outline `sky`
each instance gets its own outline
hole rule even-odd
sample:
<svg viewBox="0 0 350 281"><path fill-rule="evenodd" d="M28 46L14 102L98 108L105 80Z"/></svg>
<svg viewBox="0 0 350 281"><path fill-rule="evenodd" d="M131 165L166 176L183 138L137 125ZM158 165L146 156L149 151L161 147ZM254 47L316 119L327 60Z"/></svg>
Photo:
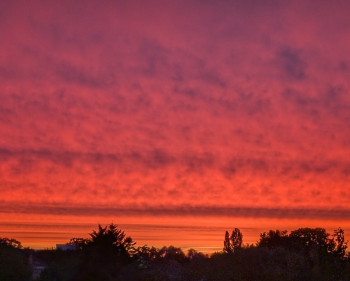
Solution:
<svg viewBox="0 0 350 281"><path fill-rule="evenodd" d="M49 246L90 230L99 223L117 222L144 243L158 245L172 240L160 240L165 229L182 233L176 245L200 248L215 228L215 247L221 248L225 229L240 226L252 233L249 243L258 240L258 230L292 226L350 227L350 17L350 2L346 0L325 1L191 0L167 1L153 0L25 1L0 1L0 236L19 237L23 244L38 247ZM192 234L200 243L192 244Z"/></svg>

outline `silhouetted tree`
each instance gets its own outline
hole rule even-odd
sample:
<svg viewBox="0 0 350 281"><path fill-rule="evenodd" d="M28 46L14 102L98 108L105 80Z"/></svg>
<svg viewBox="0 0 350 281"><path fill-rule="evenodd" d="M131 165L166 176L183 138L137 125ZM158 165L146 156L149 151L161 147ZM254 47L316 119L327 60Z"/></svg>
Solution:
<svg viewBox="0 0 350 281"><path fill-rule="evenodd" d="M187 255L186 255L188 259L192 261L196 259L203 259L207 258L207 256L200 252L196 251L196 250L191 248L191 249L188 250Z"/></svg>
<svg viewBox="0 0 350 281"><path fill-rule="evenodd" d="M23 250L20 242L14 239L0 238L0 280L9 281L30 281L32 274L29 262L28 256L25 250Z"/></svg>
<svg viewBox="0 0 350 281"><path fill-rule="evenodd" d="M136 249L136 253L135 255L136 259L151 260L153 260L157 258L160 258L160 254L158 249L154 247L149 247L146 245L139 247Z"/></svg>
<svg viewBox="0 0 350 281"><path fill-rule="evenodd" d="M90 233L90 239L87 240L86 245L83 245L81 255L81 259L78 272L78 276L75 276L74 280L87 280L92 281L96 280L100 281L116 279L121 268L129 262L131 261L130 256L135 244L130 237L126 237L125 233L113 223L104 227L98 224L98 229Z"/></svg>
<svg viewBox="0 0 350 281"><path fill-rule="evenodd" d="M339 228L331 235L322 228L300 228L291 232L274 230L262 233L256 246L242 247L242 235L239 229L235 228L231 235L225 231L224 251L230 255L223 252L216 253L208 257L191 249L186 256L181 249L173 246L165 247L158 249L145 246L135 249L135 243L113 224L103 227L99 225L97 230L93 231L88 239L76 238L71 239L70 244L77 245L77 251L63 251L51 250L33 251L26 249L22 249L20 242L14 239L0 238L0 281L32 281L28 258L29 254L33 255L33 260L42 262L46 267L37 281L161 281L165 280L178 281L200 281L204 280L219 281L246 281L250 280L269 281L341 281L350 280L350 259L346 256L347 242L344 237L344 231Z"/></svg>
<svg viewBox="0 0 350 281"><path fill-rule="evenodd" d="M234 250L235 251L240 250L242 248L242 244L243 236L241 232L238 228L235 228L232 233L230 238L232 246L232 247Z"/></svg>
<svg viewBox="0 0 350 281"><path fill-rule="evenodd" d="M324 228L299 228L299 229L292 231L289 236L291 238L295 240L293 241L298 241L301 243L302 247L310 247L315 246L323 248L329 252L331 252L335 245L334 244L333 240L329 238L330 235L326 231Z"/></svg>
<svg viewBox="0 0 350 281"><path fill-rule="evenodd" d="M344 238L344 231L340 228L336 230L332 236L323 228L300 228L293 231L288 235L288 231L272 230L260 234L260 239L257 244L258 247L266 247L271 248L282 247L291 249L299 251L299 250L308 251L316 248L323 251L327 253L331 253L343 256L345 255L345 251L347 247L347 242Z"/></svg>
<svg viewBox="0 0 350 281"><path fill-rule="evenodd" d="M345 234L343 229L339 228L336 230L334 230L333 239L335 246L333 253L338 256L342 258L344 258L346 254L346 252L348 241L345 241Z"/></svg>
<svg viewBox="0 0 350 281"><path fill-rule="evenodd" d="M21 242L17 241L19 240L14 239L4 238L0 238L0 245L11 246L9 247L20 249L22 248Z"/></svg>
<svg viewBox="0 0 350 281"><path fill-rule="evenodd" d="M184 253L180 248L172 246L167 246L169 247L162 247L159 251L159 253L160 257L165 259L166 260L174 260L180 263L184 263L186 261L186 257Z"/></svg>
<svg viewBox="0 0 350 281"><path fill-rule="evenodd" d="M117 225L113 224L109 224L111 225L103 227L100 225L98 225L98 230L96 231L94 230L90 235L91 239L87 241L87 246L93 246L91 247L97 246L103 248L109 249L113 249L117 251L121 254L129 254L129 251L134 249L135 244L130 237L126 237L125 233L121 230L117 228Z"/></svg>
<svg viewBox="0 0 350 281"><path fill-rule="evenodd" d="M335 230L333 235L329 235L324 228L299 228L299 229L292 231L288 236L287 231L273 231L265 232L260 235L260 240L257 245L259 247L266 247L270 249L274 249L283 248L296 255L304 258L305 262L303 265L303 269L305 280L327 280L331 281L336 280L348 280L343 276L348 276L345 270L347 267L345 262L346 258L345 254L347 247L347 242L344 238L344 231L340 229Z"/></svg>
<svg viewBox="0 0 350 281"><path fill-rule="evenodd" d="M287 247L289 238L288 237L288 233L286 230L282 231L278 230L269 230L271 231L261 233L260 235L260 239L257 244L258 247L266 247L270 248L283 247Z"/></svg>
<svg viewBox="0 0 350 281"><path fill-rule="evenodd" d="M229 254L233 252L233 249L231 248L231 244L229 232L227 231L225 232L224 245L224 250L223 248L224 252L225 252Z"/></svg>
<svg viewBox="0 0 350 281"><path fill-rule="evenodd" d="M228 253L232 253L242 248L242 244L243 236L241 232L238 228L234 228L230 237L228 231L225 232L224 247L224 252Z"/></svg>
<svg viewBox="0 0 350 281"><path fill-rule="evenodd" d="M68 244L70 245L74 245L77 251L78 250L83 250L87 245L89 241L89 239L81 238L71 238Z"/></svg>

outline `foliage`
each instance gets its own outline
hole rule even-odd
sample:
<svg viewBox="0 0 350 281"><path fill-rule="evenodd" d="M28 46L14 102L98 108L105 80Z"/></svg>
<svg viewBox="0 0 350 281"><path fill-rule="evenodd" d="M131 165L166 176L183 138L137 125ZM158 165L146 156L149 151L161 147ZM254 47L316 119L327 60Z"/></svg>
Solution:
<svg viewBox="0 0 350 281"><path fill-rule="evenodd" d="M300 228L293 231L289 234L285 231L278 231L280 230L266 232L261 234L260 240L257 244L258 247L266 247L270 249L274 249L283 248L304 258L303 270L307 276L307 280L341 280L346 270L346 265L349 266L349 261L345 262L346 258L347 241L344 238L344 231L340 228L334 231L334 235L330 235L324 228Z"/></svg>
<svg viewBox="0 0 350 281"><path fill-rule="evenodd" d="M228 253L232 253L242 248L242 244L243 236L241 232L238 228L234 228L230 237L228 231L225 232L224 247L224 252Z"/></svg>
<svg viewBox="0 0 350 281"><path fill-rule="evenodd" d="M14 239L4 238L0 238L0 245L3 246L8 246L19 249L23 248L21 244L22 243Z"/></svg>
<svg viewBox="0 0 350 281"><path fill-rule="evenodd" d="M271 231L261 233L260 235L260 239L257 245L259 247L266 247L271 248L282 247L286 247L287 244L288 246L288 235L286 230L282 231L278 230L269 230Z"/></svg>
<svg viewBox="0 0 350 281"><path fill-rule="evenodd" d="M334 245L333 253L337 256L344 258L346 254L346 252L348 241L345 241L345 234L343 229L339 228L338 229L334 231L333 237Z"/></svg>
<svg viewBox="0 0 350 281"><path fill-rule="evenodd" d="M107 280L112 280L117 277L121 268L130 261L130 256L134 248L135 244L130 237L126 237L125 233L114 224L109 224L111 225L103 227L98 224L98 230L94 230L90 235L90 239L83 243L82 249L80 255L80 261L77 274L73 279L77 281L82 280L91 281L96 280L100 281Z"/></svg>
<svg viewBox="0 0 350 281"><path fill-rule="evenodd" d="M160 257L166 260L174 260L180 263L185 263L186 261L186 257L183 251L179 248L172 246L168 246L170 247L164 247L159 250L159 253Z"/></svg>
<svg viewBox="0 0 350 281"><path fill-rule="evenodd" d="M223 251L227 253L231 253L233 252L231 246L230 236L228 231L225 232L224 247Z"/></svg>
<svg viewBox="0 0 350 281"><path fill-rule="evenodd" d="M31 280L32 273L30 268L29 261L29 256L26 250L23 250L20 242L14 239L0 238L0 280L7 281L22 281Z"/></svg>
<svg viewBox="0 0 350 281"><path fill-rule="evenodd" d="M31 252L35 259L42 261L46 266L39 279L34 281L166 281L234 281L339 281L350 280L350 258L346 255L347 243L344 238L344 233L343 229L338 229L331 235L321 228L300 228L291 232L276 230L272 230L262 233L259 240L255 246L242 247L242 234L239 229L234 229L231 235L226 231L224 242L225 247L224 251L208 256L191 249L185 254L180 248L172 246L157 249L153 247L143 246L135 248L135 243L129 238L116 225L112 224L103 227L99 225L97 230L91 232L88 239L76 238L70 240L69 244L76 245L76 251L46 250ZM31 281L31 272L28 261L28 250L22 249L19 242L11 239L3 238L0 244L0 281Z"/></svg>
<svg viewBox="0 0 350 281"><path fill-rule="evenodd" d="M125 233L113 223L107 226L98 225L98 229L92 231L87 239L83 238L72 238L68 244L76 246L76 251L46 251L46 254L40 253L42 258L48 263L46 270L42 274L40 281L52 280L93 281L115 280L123 267L124 267L131 261L131 257L135 250L134 247L135 244L130 237L126 237Z"/></svg>
<svg viewBox="0 0 350 281"><path fill-rule="evenodd" d="M68 244L70 245L74 245L77 251L78 250L83 250L87 245L89 241L89 239L81 238L71 238Z"/></svg>
<svg viewBox="0 0 350 281"><path fill-rule="evenodd" d="M289 235L287 231L271 230L269 232L265 232L260 235L260 239L257 244L258 247L263 247L274 248L281 247L296 251L311 252L309 251L316 250L322 253L335 255L339 257L344 258L347 247L347 242L344 237L344 230L340 229L335 230L333 235L329 235L324 228L299 228L299 229L292 231Z"/></svg>

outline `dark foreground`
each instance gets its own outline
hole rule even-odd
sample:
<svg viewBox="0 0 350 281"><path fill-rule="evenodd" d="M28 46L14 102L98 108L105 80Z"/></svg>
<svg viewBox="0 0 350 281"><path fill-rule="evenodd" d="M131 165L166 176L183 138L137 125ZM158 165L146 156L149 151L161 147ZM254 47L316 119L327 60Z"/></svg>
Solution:
<svg viewBox="0 0 350 281"><path fill-rule="evenodd" d="M236 228L230 233L226 232L224 239L224 248L222 252L208 256L190 249L185 255L181 249L172 246L159 249L146 247L136 247L134 242L113 224L105 227L99 226L98 230L92 232L89 239L73 238L63 249L35 251L31 249L23 249L19 242L12 239L0 238L0 281L116 281L130 280L159 281L164 280L183 281L274 281L294 280L299 281L331 281L350 280L350 256L346 253L347 243L344 239L344 232L340 228L332 234L328 234L323 228L302 228L288 233L284 231L270 231L261 234L260 239L255 245L242 245L242 233Z"/></svg>

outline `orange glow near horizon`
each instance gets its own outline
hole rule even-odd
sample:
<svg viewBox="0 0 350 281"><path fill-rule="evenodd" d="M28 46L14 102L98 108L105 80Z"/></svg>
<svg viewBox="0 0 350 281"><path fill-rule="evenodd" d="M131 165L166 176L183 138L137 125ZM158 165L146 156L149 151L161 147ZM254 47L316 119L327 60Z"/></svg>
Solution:
<svg viewBox="0 0 350 281"><path fill-rule="evenodd" d="M172 245L177 247L181 247L185 252L189 249L193 248L207 254L223 250L223 240L225 231L232 231L233 228L237 227L241 229L244 239L244 244L255 244L259 239L260 233L272 229L276 229L292 231L302 227L309 227L313 228L320 227L325 228L331 234L339 227L345 230L346 239L349 239L350 228L350 224L348 220L326 221L298 219L270 219L264 218L258 219L254 218L210 217L202 218L190 216L185 218L176 216L168 217L149 217L145 216L141 217L101 217L65 217L45 215L40 215L36 219L16 215L9 217L7 221L0 221L1 230L0 237L11 237L21 241L24 247L28 247L36 249L55 248L57 244L63 244L68 243L71 238L76 237L88 238L90 233L97 228L97 224L107 225L113 222L137 243L136 246L141 246L145 245L159 248Z"/></svg>

